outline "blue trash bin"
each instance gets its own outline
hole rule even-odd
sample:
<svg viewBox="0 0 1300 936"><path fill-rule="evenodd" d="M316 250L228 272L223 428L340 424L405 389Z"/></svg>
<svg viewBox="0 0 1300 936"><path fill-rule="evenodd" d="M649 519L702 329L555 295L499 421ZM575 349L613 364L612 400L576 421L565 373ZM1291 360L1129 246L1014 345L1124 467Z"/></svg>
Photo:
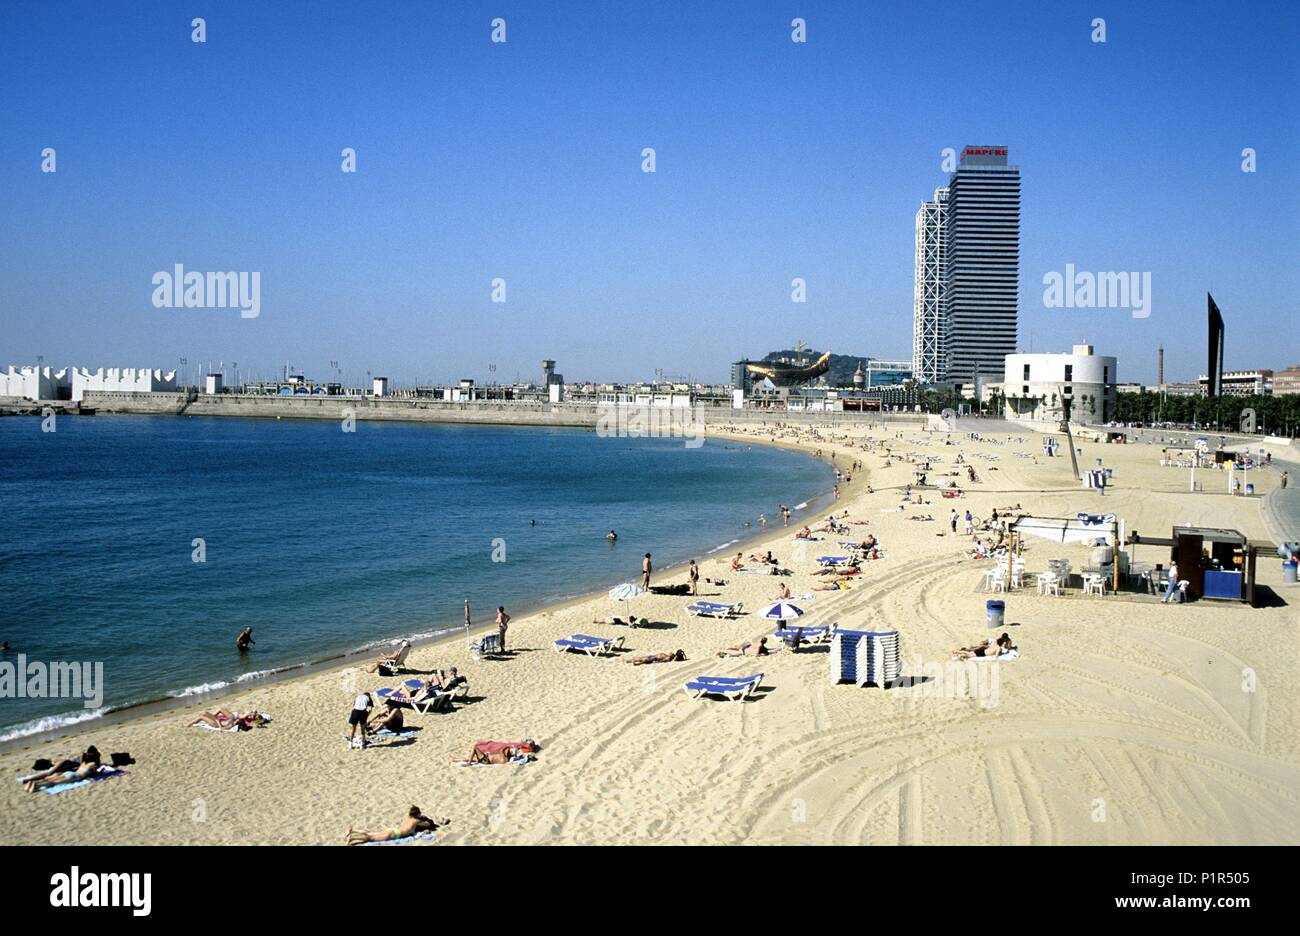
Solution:
<svg viewBox="0 0 1300 936"><path fill-rule="evenodd" d="M1295 562L1288 561L1283 563L1283 582L1287 584L1293 584L1297 583L1298 564Z"/></svg>
<svg viewBox="0 0 1300 936"><path fill-rule="evenodd" d="M1005 611L1005 601L995 599L986 601L987 628L991 630L1003 627Z"/></svg>

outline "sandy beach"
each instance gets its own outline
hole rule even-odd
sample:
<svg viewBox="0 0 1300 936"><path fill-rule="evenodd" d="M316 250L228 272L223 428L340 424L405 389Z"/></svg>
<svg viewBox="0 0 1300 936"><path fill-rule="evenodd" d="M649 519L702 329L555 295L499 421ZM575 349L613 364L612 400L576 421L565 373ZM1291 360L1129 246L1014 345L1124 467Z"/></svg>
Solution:
<svg viewBox="0 0 1300 936"><path fill-rule="evenodd" d="M1160 466L1159 446L1082 443L1081 467L1101 457L1114 476L1104 498L1073 480L1068 457L1046 458L1030 431L977 440L915 428L732 428L734 438L820 450L851 474L832 510L852 523L852 539L875 535L885 550L846 591L818 591L816 556L840 553L834 533L801 545L772 504L763 541L792 576L732 574L728 554L702 563L701 598L743 603L748 612L731 621L692 617L685 597L646 595L633 599L631 611L653 623L635 630L591 623L621 610L603 594L512 621L507 658L478 662L462 637L415 649L407 663L412 676L457 665L470 682L470 697L449 714L409 715L416 737L359 752L341 740L355 693L397 683L351 665L226 696L221 707L272 713L272 725L237 735L184 727L203 706L91 729L74 737L1 754L0 833L10 843L342 844L347 827L385 828L400 820L411 803L452 820L437 845L514 843L805 844L1294 843L1300 839L1300 685L1295 586L1284 586L1278 558L1261 552L1258 578L1292 605L1256 608L1206 600L1175 606L1123 596L1038 596L1032 587L1004 596L1018 659L948 667L950 650L988 637L980 582L991 561L969 558L970 536L948 531L949 509L982 517L1011 504L1042 517L1115 512L1131 530L1165 537L1175 522L1234 528L1254 539L1270 539L1259 508L1276 475L1255 472L1256 497L1231 497L1219 472L1204 472L1205 491L1189 494L1186 470ZM715 651L773 632L754 612L772 600L787 583L808 624L900 632L905 676L937 668L940 678L908 680L888 690L830 683L826 650L782 651L762 659L714 658ZM102 752L128 751L137 761L124 776L55 796L25 793L15 781L39 757L58 760L93 742ZM697 674L737 675L764 672L763 690L746 702L691 701L680 687ZM542 745L535 762L522 766L452 767L478 740L526 738ZM960 469L964 496L952 501L922 490L926 503L898 508L915 471L907 455L938 457L929 480ZM624 637L625 651L607 659L552 651L552 640L576 633ZM1089 547L1028 540L1025 565L1034 573L1057 557L1084 566ZM688 661L633 667L627 657L679 649ZM1167 561L1167 550L1139 546L1138 560ZM641 556L628 552L627 580L635 580ZM981 477L967 485L958 453ZM976 693L955 674L978 672ZM678 570L654 583L684 581Z"/></svg>

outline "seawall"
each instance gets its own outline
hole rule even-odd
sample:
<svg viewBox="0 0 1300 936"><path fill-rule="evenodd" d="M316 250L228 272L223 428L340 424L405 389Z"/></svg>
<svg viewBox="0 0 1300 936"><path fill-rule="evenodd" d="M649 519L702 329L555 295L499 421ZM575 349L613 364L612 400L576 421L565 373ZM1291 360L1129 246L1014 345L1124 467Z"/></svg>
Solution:
<svg viewBox="0 0 1300 936"><path fill-rule="evenodd" d="M162 414L226 417L342 420L350 415L357 420L380 420L595 428L600 410L594 403L451 403L433 400L365 397L353 398L314 396L249 396L233 394L143 393L93 391L86 393L82 405L101 413ZM704 422L709 423L755 424L777 422L808 425L883 423L911 424L923 428L927 418L924 414L754 411L721 407L704 409Z"/></svg>

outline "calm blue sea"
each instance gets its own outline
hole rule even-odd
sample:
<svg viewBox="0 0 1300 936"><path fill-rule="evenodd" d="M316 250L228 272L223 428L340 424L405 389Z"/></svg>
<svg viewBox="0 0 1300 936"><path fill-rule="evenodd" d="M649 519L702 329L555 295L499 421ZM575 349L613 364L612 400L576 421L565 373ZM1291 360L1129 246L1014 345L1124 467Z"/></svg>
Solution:
<svg viewBox="0 0 1300 936"><path fill-rule="evenodd" d="M777 503L818 505L833 483L829 466L793 452L718 441L688 450L679 439L612 439L579 430L361 422L348 434L335 422L100 415L60 418L54 433L42 433L38 418L0 418L0 638L32 660L104 662L106 708L188 693L351 651L382 640L463 626L463 599L470 599L476 625L488 621L498 603L516 611L638 578L641 554L651 551L660 569L756 533L758 515L777 516ZM87 717L80 703L62 699L0 699L0 741ZM233 638L251 624L257 646L240 656ZM195 540L202 539L207 561L194 562ZM620 534L616 546L604 539L611 527Z"/></svg>

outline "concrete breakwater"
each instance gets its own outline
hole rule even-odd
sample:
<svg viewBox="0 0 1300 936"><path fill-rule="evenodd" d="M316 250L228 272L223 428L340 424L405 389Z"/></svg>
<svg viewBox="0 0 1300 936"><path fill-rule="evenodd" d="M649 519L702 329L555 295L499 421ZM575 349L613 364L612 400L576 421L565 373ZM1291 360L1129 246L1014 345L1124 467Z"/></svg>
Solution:
<svg viewBox="0 0 1300 936"><path fill-rule="evenodd" d="M451 403L432 400L366 397L360 398L313 396L258 396L230 394L87 392L82 405L101 413L154 414L258 418L276 418L381 420L595 428L602 410L594 403ZM927 419L923 414L747 411L720 407L703 409L703 419L706 424L739 423L857 424L886 422L924 426Z"/></svg>

